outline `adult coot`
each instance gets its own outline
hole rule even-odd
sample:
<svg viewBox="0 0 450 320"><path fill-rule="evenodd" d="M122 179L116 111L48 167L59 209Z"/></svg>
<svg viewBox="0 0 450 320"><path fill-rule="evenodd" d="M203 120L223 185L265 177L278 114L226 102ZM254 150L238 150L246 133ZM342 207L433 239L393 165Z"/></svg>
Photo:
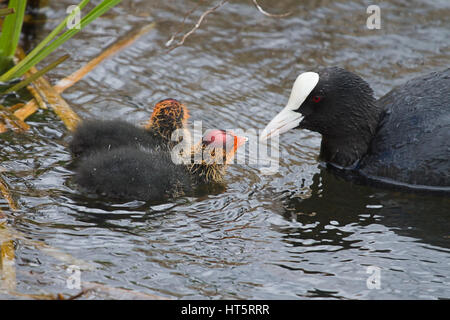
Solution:
<svg viewBox="0 0 450 320"><path fill-rule="evenodd" d="M226 166L231 162L237 149L245 143L246 138L237 136L232 133L221 130L212 130L203 136L202 141L195 146L188 149L187 157L182 158L178 151L154 150L128 146L116 148L106 153L102 152L96 153L82 159L78 165L74 178L75 182L87 191L111 198L123 200L135 200L154 201L191 193L198 184L221 182L225 173Z"/></svg>
<svg viewBox="0 0 450 320"><path fill-rule="evenodd" d="M342 68L330 67L318 72L307 72L299 75L295 82L287 105L265 128L260 137L263 140L293 128L302 128L318 132L322 135L322 139L319 159L335 167L350 169L360 177L381 183L422 190L450 191L450 69L433 73L413 79L402 85L397 87L378 100L374 98L372 89L361 77Z"/></svg>
<svg viewBox="0 0 450 320"><path fill-rule="evenodd" d="M86 120L79 125L76 130L69 145L71 152L75 157L84 156L102 150L109 150L124 146L134 146L139 145L148 148L154 148L159 147L169 149L178 141L171 141L173 131L184 127L189 116L186 106L174 99L166 99L156 103L150 119L146 125L142 128L121 120Z"/></svg>

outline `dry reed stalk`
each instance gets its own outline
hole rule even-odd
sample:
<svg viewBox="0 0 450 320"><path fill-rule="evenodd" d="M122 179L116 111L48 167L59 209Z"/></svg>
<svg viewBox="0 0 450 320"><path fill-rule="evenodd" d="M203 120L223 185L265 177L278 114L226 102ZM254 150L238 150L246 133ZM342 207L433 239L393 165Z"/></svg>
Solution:
<svg viewBox="0 0 450 320"><path fill-rule="evenodd" d="M139 38L154 28L156 24L154 22L139 29L130 36L120 40L107 48L99 55L90 61L82 67L67 77L59 81L53 88L59 94L79 81L88 73L91 71L103 61L133 43ZM38 110L38 106L35 100L31 100L20 109L15 112L16 117L23 120L30 116Z"/></svg>
<svg viewBox="0 0 450 320"><path fill-rule="evenodd" d="M13 130L18 131L24 131L29 130L30 126L27 124L22 120L17 118L13 112L10 109L0 105L0 116L3 120L2 122L5 129L8 130L8 126L12 128Z"/></svg>
<svg viewBox="0 0 450 320"><path fill-rule="evenodd" d="M72 110L68 104L45 78L43 76L32 82L37 92L42 98L60 118L69 130L73 131L81 120L77 114ZM37 105L35 101L32 106L29 102L22 108L13 113L19 120L23 120L37 110ZM18 59L23 59L25 56L24 50L18 47L17 52ZM33 74L36 70L34 67L34 70L30 69L29 73Z"/></svg>
<svg viewBox="0 0 450 320"><path fill-rule="evenodd" d="M5 181L3 179L1 175L0 176L0 192L7 201L9 206L11 209L12 210L17 210L17 206L11 195L9 191L9 188Z"/></svg>
<svg viewBox="0 0 450 320"><path fill-rule="evenodd" d="M57 92L61 93L68 88L72 86L84 77L84 76L91 71L107 58L122 50L133 43L139 38L154 28L156 24L154 22L139 29L130 36L120 40L110 46L106 49L99 55L90 61L71 75L65 78L60 80L54 87Z"/></svg>
<svg viewBox="0 0 450 320"><path fill-rule="evenodd" d="M8 292L16 290L16 279L15 260L15 256L14 245L11 234L9 231L5 220L5 222L0 223L0 289Z"/></svg>
<svg viewBox="0 0 450 320"><path fill-rule="evenodd" d="M3 133L8 131L8 129L6 125L5 126L4 122L0 121L0 133Z"/></svg>

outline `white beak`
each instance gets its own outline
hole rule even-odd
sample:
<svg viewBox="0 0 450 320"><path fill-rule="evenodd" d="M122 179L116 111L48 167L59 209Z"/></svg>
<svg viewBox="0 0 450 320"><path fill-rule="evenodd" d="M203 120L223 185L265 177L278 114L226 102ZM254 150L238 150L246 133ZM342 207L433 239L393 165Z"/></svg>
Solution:
<svg viewBox="0 0 450 320"><path fill-rule="evenodd" d="M318 83L319 79L319 75L313 71L300 74L295 81L287 104L283 110L275 116L260 134L260 140L263 141L272 136L276 136L298 126L303 118L302 114L294 111L298 109Z"/></svg>

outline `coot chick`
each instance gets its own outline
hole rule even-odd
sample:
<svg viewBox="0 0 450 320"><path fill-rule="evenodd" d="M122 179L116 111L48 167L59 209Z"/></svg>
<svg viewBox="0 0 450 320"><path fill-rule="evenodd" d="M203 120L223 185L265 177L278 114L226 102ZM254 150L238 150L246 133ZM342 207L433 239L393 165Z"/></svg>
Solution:
<svg viewBox="0 0 450 320"><path fill-rule="evenodd" d="M374 98L372 89L360 76L340 68L330 67L318 72L307 72L299 75L295 82L286 107L266 126L261 135L262 140L280 134L293 128L300 128L320 132L322 139L319 159L333 167L348 169L358 177L374 182L413 189L450 192L450 68L413 79L394 89L378 100Z"/></svg>
<svg viewBox="0 0 450 320"><path fill-rule="evenodd" d="M72 154L77 157L84 156L102 150L109 150L124 146L135 146L139 145L148 148L164 148L169 149L178 141L171 141L171 136L174 131L184 127L189 116L186 106L174 99L166 99L156 103L150 119L143 129L123 120L87 120L82 122L77 128L69 145Z"/></svg>
<svg viewBox="0 0 450 320"><path fill-rule="evenodd" d="M188 149L187 156L182 157L178 150L169 151L165 150L154 150L127 146L114 149L107 153L95 153L81 160L74 176L75 182L87 191L111 198L123 200L133 200L156 201L192 193L199 184L222 182L226 167L233 159L237 149L245 143L247 139L222 130L213 130L205 134L201 142L196 146Z"/></svg>

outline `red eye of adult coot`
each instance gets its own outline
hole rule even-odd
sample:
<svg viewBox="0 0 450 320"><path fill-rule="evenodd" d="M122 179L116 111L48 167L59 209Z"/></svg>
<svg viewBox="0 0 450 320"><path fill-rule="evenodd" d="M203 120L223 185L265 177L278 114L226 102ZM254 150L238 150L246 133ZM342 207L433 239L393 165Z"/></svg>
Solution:
<svg viewBox="0 0 450 320"><path fill-rule="evenodd" d="M320 102L322 100L322 96L315 95L317 96L313 96L312 99L313 102L316 103Z"/></svg>

